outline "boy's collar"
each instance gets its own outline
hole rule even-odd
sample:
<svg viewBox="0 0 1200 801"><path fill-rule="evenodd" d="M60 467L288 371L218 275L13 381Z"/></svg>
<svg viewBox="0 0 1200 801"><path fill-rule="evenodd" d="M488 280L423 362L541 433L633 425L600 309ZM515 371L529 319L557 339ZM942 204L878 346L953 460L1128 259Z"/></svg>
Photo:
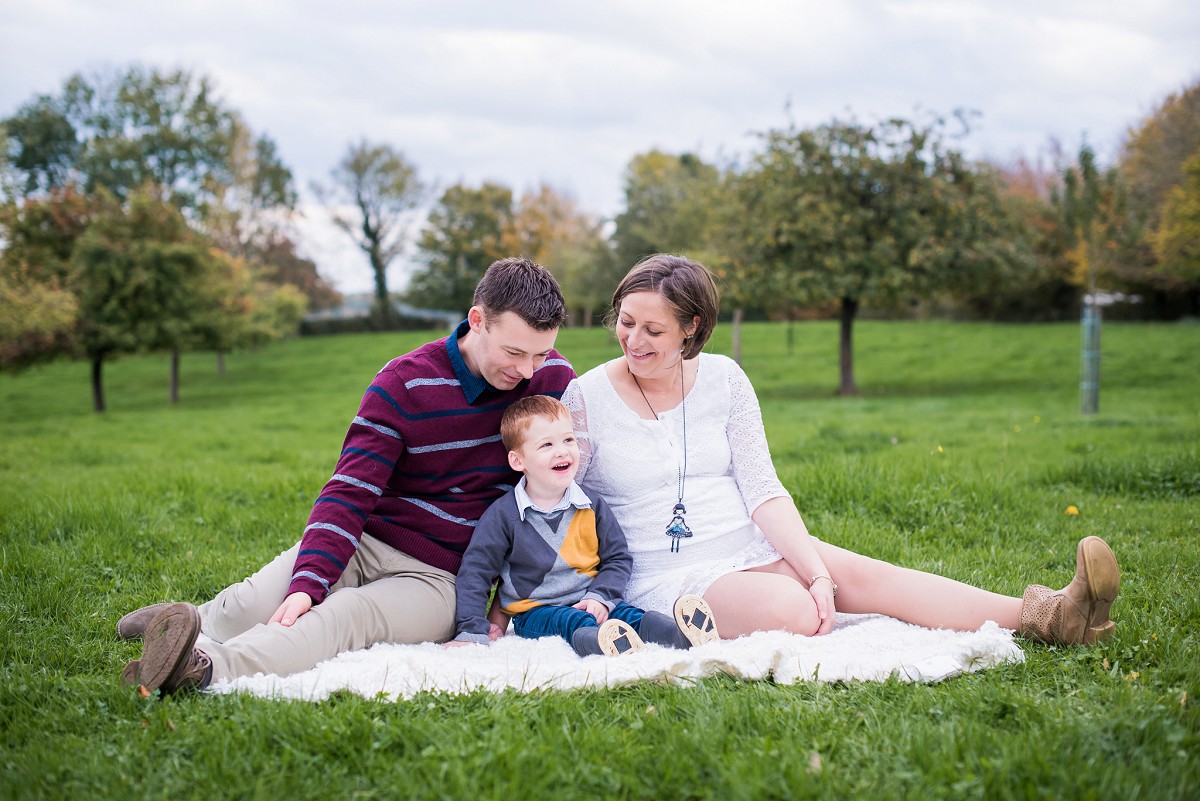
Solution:
<svg viewBox="0 0 1200 801"><path fill-rule="evenodd" d="M551 513L564 510L571 506L578 508L591 508L591 500L573 479L561 500L551 509L543 509L539 507L531 500L526 489L526 477L522 476L515 488L514 495L521 521L525 521L525 511L531 508L541 513Z"/></svg>

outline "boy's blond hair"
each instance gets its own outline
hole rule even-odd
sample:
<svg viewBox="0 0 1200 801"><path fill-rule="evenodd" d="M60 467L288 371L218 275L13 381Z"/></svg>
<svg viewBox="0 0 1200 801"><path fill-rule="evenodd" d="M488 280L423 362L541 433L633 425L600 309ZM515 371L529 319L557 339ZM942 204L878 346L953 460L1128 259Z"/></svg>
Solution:
<svg viewBox="0 0 1200 801"><path fill-rule="evenodd" d="M523 444L525 435L534 417L543 417L553 420L561 417L570 419L570 412L562 402L548 395L531 395L523 398L510 405L503 415L500 426L501 440L507 451L517 450Z"/></svg>

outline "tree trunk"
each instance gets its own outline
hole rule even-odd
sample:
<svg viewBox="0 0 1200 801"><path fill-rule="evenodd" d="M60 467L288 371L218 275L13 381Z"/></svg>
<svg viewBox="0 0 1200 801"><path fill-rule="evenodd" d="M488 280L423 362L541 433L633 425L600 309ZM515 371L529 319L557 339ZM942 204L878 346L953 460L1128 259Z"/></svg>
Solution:
<svg viewBox="0 0 1200 801"><path fill-rule="evenodd" d="M854 378L852 336L854 319L858 308L858 303L857 299L843 297L841 302L839 355L840 377L840 384L837 394L841 396L852 396L858 394Z"/></svg>
<svg viewBox="0 0 1200 801"><path fill-rule="evenodd" d="M735 308L732 319L731 350L733 359L737 364L741 365L741 328L744 311L742 308Z"/></svg>
<svg viewBox="0 0 1200 801"><path fill-rule="evenodd" d="M392 326L393 314L386 282L386 267L377 251L373 248L370 254L370 260L374 272L375 294L375 315L381 330L389 330Z"/></svg>
<svg viewBox="0 0 1200 801"><path fill-rule="evenodd" d="M91 379L95 412L102 413L106 410L102 380L103 355L93 355L92 360Z"/></svg>
<svg viewBox="0 0 1200 801"><path fill-rule="evenodd" d="M225 355L223 351L216 351L216 357L217 367L219 376L224 377L226 373Z"/></svg>
<svg viewBox="0 0 1200 801"><path fill-rule="evenodd" d="M170 377L169 386L169 398L171 404L177 404L179 396L179 383L180 351L176 347L171 353Z"/></svg>

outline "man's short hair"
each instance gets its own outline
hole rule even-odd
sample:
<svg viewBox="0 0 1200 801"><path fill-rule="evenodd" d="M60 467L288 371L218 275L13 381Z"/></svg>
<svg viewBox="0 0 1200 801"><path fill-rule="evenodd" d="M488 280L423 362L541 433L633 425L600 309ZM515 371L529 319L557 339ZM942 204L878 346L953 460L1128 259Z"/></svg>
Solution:
<svg viewBox="0 0 1200 801"><path fill-rule="evenodd" d="M566 322L566 311L562 292L554 276L544 267L524 258L512 257L496 261L487 270L475 289L473 304L483 310L486 319L496 317L510 310L536 331L546 331L560 328Z"/></svg>
<svg viewBox="0 0 1200 801"><path fill-rule="evenodd" d="M502 416L500 428L502 442L507 451L517 450L524 442L524 438L534 418L542 417L554 420L562 417L570 419L570 413L566 406L556 398L545 395L532 395L520 399L508 407Z"/></svg>

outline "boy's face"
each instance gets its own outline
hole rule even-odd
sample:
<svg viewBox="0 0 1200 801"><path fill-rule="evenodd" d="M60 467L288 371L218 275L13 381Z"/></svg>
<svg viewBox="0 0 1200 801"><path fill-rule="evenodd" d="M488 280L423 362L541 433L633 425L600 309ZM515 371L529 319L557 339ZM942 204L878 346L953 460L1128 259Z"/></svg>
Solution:
<svg viewBox="0 0 1200 801"><path fill-rule="evenodd" d="M516 470L525 472L527 486L540 493L565 492L578 470L579 449L569 417L561 416L554 418L535 416L530 421L522 442L517 448L509 452L509 464Z"/></svg>

